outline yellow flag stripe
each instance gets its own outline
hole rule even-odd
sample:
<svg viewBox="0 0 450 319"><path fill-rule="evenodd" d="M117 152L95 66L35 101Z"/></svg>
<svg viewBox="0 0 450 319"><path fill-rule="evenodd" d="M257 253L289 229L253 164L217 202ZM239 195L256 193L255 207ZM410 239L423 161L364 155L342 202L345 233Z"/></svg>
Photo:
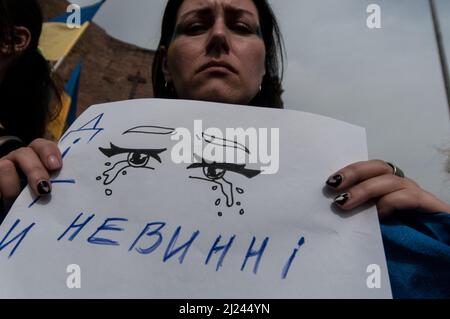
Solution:
<svg viewBox="0 0 450 319"><path fill-rule="evenodd" d="M79 28L69 29L65 23L48 22L43 24L43 30L41 35L39 48L47 60L52 61L57 61L69 54L69 53L86 30L90 23L86 22Z"/></svg>
<svg viewBox="0 0 450 319"><path fill-rule="evenodd" d="M55 141L59 140L66 129L66 125L72 100L70 96L65 92L63 92L61 97L62 103L60 112L56 118L47 125L47 131Z"/></svg>

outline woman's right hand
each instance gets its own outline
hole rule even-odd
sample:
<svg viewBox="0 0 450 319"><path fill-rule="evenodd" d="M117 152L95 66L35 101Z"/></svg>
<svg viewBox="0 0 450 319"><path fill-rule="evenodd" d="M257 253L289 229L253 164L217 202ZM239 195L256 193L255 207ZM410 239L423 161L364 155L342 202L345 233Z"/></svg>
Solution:
<svg viewBox="0 0 450 319"><path fill-rule="evenodd" d="M8 211L21 191L21 176L25 176L32 190L35 195L44 196L51 193L50 173L62 169L62 157L57 144L51 141L43 139L36 139L27 147L20 148L12 152L0 159L0 193L3 204L5 210Z"/></svg>

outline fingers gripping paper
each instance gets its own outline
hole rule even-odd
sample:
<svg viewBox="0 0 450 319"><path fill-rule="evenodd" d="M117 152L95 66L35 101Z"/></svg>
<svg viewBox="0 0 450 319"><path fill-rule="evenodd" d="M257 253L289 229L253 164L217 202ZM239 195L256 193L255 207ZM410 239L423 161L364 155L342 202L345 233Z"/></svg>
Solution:
<svg viewBox="0 0 450 319"><path fill-rule="evenodd" d="M62 138L59 145L64 157L64 167L58 175L52 176L52 198L36 198L26 188L0 228L0 297L31 297L90 298L94 297L197 298L391 298L391 293L377 215L375 208L363 209L353 214L341 214L331 207L330 195L324 189L324 182L329 175L350 163L367 159L365 129L328 118L302 112L256 108L191 101L154 100L129 101L93 106L79 117Z"/></svg>

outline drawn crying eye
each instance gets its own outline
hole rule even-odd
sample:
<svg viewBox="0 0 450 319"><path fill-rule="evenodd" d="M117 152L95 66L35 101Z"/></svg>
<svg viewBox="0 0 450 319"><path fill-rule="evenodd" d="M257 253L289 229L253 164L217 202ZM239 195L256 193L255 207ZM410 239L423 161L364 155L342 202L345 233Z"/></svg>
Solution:
<svg viewBox="0 0 450 319"><path fill-rule="evenodd" d="M161 159L159 155L168 149L140 149L122 148L110 143L110 148L99 148L100 151L106 156L110 158L122 154L127 154L127 161L130 166L135 167L144 167L149 161L151 157L160 163L162 163Z"/></svg>
<svg viewBox="0 0 450 319"><path fill-rule="evenodd" d="M128 155L128 156L127 160L130 166L138 168L141 167L145 167L149 161L150 157L150 154L141 152L130 152Z"/></svg>
<svg viewBox="0 0 450 319"><path fill-rule="evenodd" d="M155 168L148 165L151 159L153 159L160 163L162 162L159 155L168 149L135 149L118 147L111 143L109 148L99 148L100 152L109 158L121 155L115 162L106 162L107 169L101 174L103 175L97 177L97 181L102 181L105 186L112 184L120 175L127 175L127 169L129 168L138 169L136 168L143 169L154 170ZM109 189L105 189L106 196L111 196L113 190Z"/></svg>
<svg viewBox="0 0 450 319"><path fill-rule="evenodd" d="M248 178L252 178L260 174L262 172L259 170L254 170L245 168L245 164L220 163L212 162L214 163L207 163L203 158L201 163L195 163L186 168L189 169L202 168L204 175L209 179L214 181L223 178L226 172L231 172L239 174L244 176Z"/></svg>
<svg viewBox="0 0 450 319"><path fill-rule="evenodd" d="M223 196L222 198L217 198L214 205L217 207L221 205L221 203L225 203L228 208L235 206L233 205L241 206L241 201L235 201L235 191L241 195L245 192L242 188L233 186L233 181L225 179L224 175L228 172L239 174L250 179L260 174L260 170L247 169L245 164L223 163L209 163L202 158L193 154L197 159L202 161L191 165L186 169L192 169L201 168L203 173L206 178L195 176L189 176L189 178L208 182L214 184L211 190L215 191L220 190ZM239 206L239 214L244 215L244 209ZM217 216L223 216L223 212L219 211Z"/></svg>
<svg viewBox="0 0 450 319"><path fill-rule="evenodd" d="M223 178L226 172L226 169L222 169L211 166L206 166L204 167L203 168L203 172L206 177L211 180L217 180Z"/></svg>

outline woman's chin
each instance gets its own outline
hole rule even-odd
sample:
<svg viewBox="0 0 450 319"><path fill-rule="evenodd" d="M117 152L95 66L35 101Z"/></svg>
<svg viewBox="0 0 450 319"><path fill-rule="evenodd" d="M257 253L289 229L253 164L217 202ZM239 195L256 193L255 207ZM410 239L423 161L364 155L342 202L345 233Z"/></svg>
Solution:
<svg viewBox="0 0 450 319"><path fill-rule="evenodd" d="M223 96L207 96L197 99L203 101L219 103L232 104L243 104L238 101L238 100Z"/></svg>
<svg viewBox="0 0 450 319"><path fill-rule="evenodd" d="M211 89L203 92L199 92L198 94L195 94L192 98L196 100L200 100L210 102L230 104L248 104L251 99L246 97L241 94L237 94L231 90L223 89Z"/></svg>

